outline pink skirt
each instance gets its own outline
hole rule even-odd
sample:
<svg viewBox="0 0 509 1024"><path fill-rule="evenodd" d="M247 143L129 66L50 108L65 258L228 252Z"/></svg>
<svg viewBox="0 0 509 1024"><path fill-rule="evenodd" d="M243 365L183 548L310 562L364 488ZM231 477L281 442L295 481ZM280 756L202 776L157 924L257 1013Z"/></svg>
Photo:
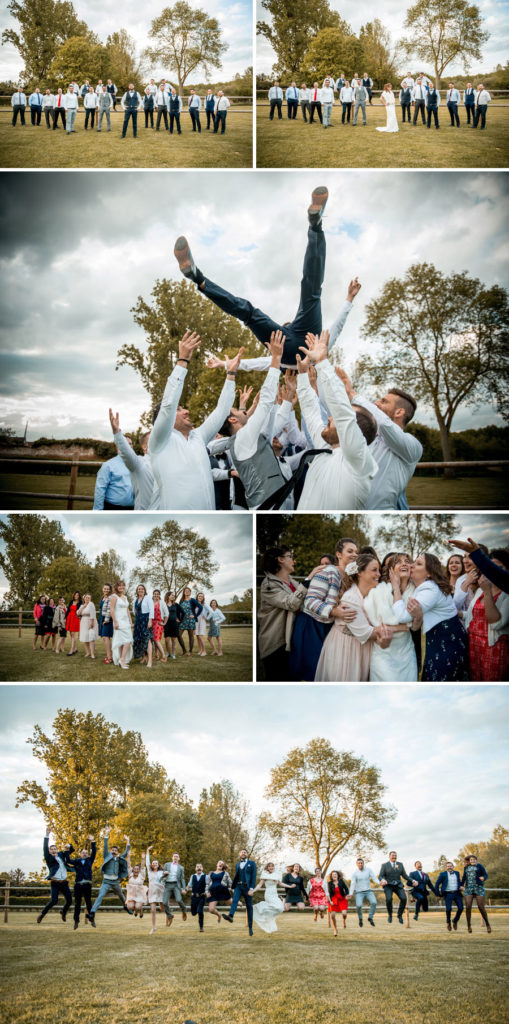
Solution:
<svg viewBox="0 0 509 1024"><path fill-rule="evenodd" d="M329 633L323 645L315 676L315 681L334 682L369 682L369 676L371 653L371 640L363 644L354 637L335 624Z"/></svg>

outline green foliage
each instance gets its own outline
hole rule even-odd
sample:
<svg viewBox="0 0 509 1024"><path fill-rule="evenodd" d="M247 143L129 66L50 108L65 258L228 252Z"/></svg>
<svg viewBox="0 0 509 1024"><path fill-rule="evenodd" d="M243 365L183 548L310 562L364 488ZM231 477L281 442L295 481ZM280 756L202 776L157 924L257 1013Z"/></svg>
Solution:
<svg viewBox="0 0 509 1024"><path fill-rule="evenodd" d="M268 813L261 816L261 824L278 843L284 840L290 845L310 854L325 873L336 856L347 848L364 851L384 847L384 830L395 817L396 811L383 803L386 786L382 783L379 769L351 753L337 750L325 738L314 738L304 748L294 747L282 762L271 770L270 781L265 792L266 797L277 805L275 817Z"/></svg>
<svg viewBox="0 0 509 1024"><path fill-rule="evenodd" d="M296 575L304 575L317 565L320 556L326 553L334 553L336 543L342 537L351 537L358 543L359 547L370 543L370 537L366 529L365 517L357 514L342 515L338 521L331 515L310 515L303 513L297 515L285 514L276 516L257 514L257 539L259 552L263 553L267 549L284 543L293 550L296 562Z"/></svg>
<svg viewBox="0 0 509 1024"><path fill-rule="evenodd" d="M146 585L158 586L162 591L166 590L173 591L178 595L184 587L190 585L206 588L212 587L212 579L219 567L215 560L208 538L199 535L194 528L182 528L176 520L168 519L160 526L154 527L147 536L141 540L136 553L141 563L131 575L132 583L142 582Z"/></svg>
<svg viewBox="0 0 509 1024"><path fill-rule="evenodd" d="M174 75L177 79L180 95L188 78L202 69L207 77L214 68L221 68L221 58L228 48L227 44L222 41L222 35L218 20L208 15L206 11L193 7L184 0L177 0L174 6L165 8L152 22L149 34L155 41L153 46L147 48L144 53L144 60L156 64L161 64L169 69L170 78Z"/></svg>
<svg viewBox="0 0 509 1024"><path fill-rule="evenodd" d="M98 594L97 577L91 565L81 556L77 554L57 556L45 569L38 581L37 587L40 593L44 594L58 602L58 598L62 596L66 598L66 602L70 601L73 593L78 590L83 596L85 593Z"/></svg>
<svg viewBox="0 0 509 1024"><path fill-rule="evenodd" d="M53 521L42 515L29 514L8 516L5 522L0 522L0 535L6 548L0 553L0 565L9 584L9 591L5 596L6 602L15 605L29 606L33 601L40 583L41 577L56 559L63 556L75 559L78 553L74 544L66 538L60 523Z"/></svg>
<svg viewBox="0 0 509 1024"><path fill-rule="evenodd" d="M275 75L293 77L301 71L306 53L314 37L325 28L340 28L344 23L337 12L332 10L327 0L266 0L262 0L262 7L270 14L270 23L263 21L257 22L257 32L267 38L277 55L277 62L273 69ZM326 73L330 73L332 68L328 67Z"/></svg>
<svg viewBox="0 0 509 1024"><path fill-rule="evenodd" d="M91 87L95 88L97 82L101 77L105 82L109 74L109 58L107 50L97 42L93 42L85 36L73 36L66 40L57 51L48 71L47 81L50 88L55 89L62 86L64 92L71 80L77 80L80 84L86 79L90 80Z"/></svg>
<svg viewBox="0 0 509 1024"><path fill-rule="evenodd" d="M187 329L191 328L199 333L202 339L200 348L194 355L189 365L181 404L186 405L197 425L215 408L224 382L224 374L219 370L208 370L204 363L209 354L233 355L242 344L245 357L260 354L260 346L249 331L230 316L222 312L193 285L184 279L178 283L165 279L157 280L152 291L152 305L148 304L141 296L132 310L135 322L145 330L147 342L143 350L132 344L121 346L117 356L117 366L130 365L140 377L153 405L161 400L167 379L178 359L178 344ZM257 387L262 384L265 374L245 374L245 380ZM148 414L143 419L147 425L151 420ZM242 373L236 380L242 381Z"/></svg>
<svg viewBox="0 0 509 1024"><path fill-rule="evenodd" d="M69 0L11 0L7 7L11 15L19 24L19 32L7 28L2 34L2 43L9 42L16 48L24 62L23 80L28 90L37 85L45 87L49 72L50 66L62 44L71 37L82 36L97 41L90 32L85 22L78 19L74 6Z"/></svg>
<svg viewBox="0 0 509 1024"><path fill-rule="evenodd" d="M229 779L224 779L201 792L199 804L199 814L203 830L203 847L198 857L204 865L215 865L219 859L225 860L230 867L235 863L240 850L245 847L252 854L251 842L246 824L249 814L249 804Z"/></svg>
<svg viewBox="0 0 509 1024"><path fill-rule="evenodd" d="M378 343L377 355L362 355L357 362L353 376L360 386L386 387L396 383L405 389L410 381L412 394L433 407L439 427L444 461L451 461L449 437L454 416L460 405L497 400L500 413L507 415L507 384L509 380L509 310L506 290L498 285L487 287L464 272L445 275L430 263L412 265L401 279L393 278L385 283L379 296L366 306L366 320L361 334Z"/></svg>
<svg viewBox="0 0 509 1024"><path fill-rule="evenodd" d="M421 59L433 65L437 87L446 68L454 61L462 61L466 70L471 59L480 59L482 55L481 46L489 39L489 33L483 30L483 20L479 8L465 0L421 0L407 11L404 27L409 34L401 41L402 47L409 56L416 54Z"/></svg>
<svg viewBox="0 0 509 1024"><path fill-rule="evenodd" d="M419 553L431 552L440 557L451 550L446 541L456 535L460 527L453 514L440 514L434 513L396 516L392 517L388 526L380 526L376 532L375 547L380 550L382 558L389 551L399 551L408 553L413 560Z"/></svg>
<svg viewBox="0 0 509 1024"><path fill-rule="evenodd" d="M330 74L334 75L345 69L346 78L357 69L361 75L360 66L362 62L362 48L359 40L352 32L350 28L346 23L342 22L340 27L324 28L313 38L303 60L304 74L309 86L309 79L318 80L320 85L325 77Z"/></svg>
<svg viewBox="0 0 509 1024"><path fill-rule="evenodd" d="M94 571L98 586L98 590L101 590L104 583L108 582L113 585L115 581L125 579L127 570L126 562L115 550L110 548L108 551L104 552L96 557L94 565Z"/></svg>
<svg viewBox="0 0 509 1024"><path fill-rule="evenodd" d="M373 80L375 88L382 88L385 83L394 81L397 75L396 56L395 49L391 46L390 34L379 19L375 18L374 20L361 27L359 34L359 40L362 51L362 67L352 69L357 71L362 75L365 69Z"/></svg>
<svg viewBox="0 0 509 1024"><path fill-rule="evenodd" d="M102 76L105 83L109 77L116 84L119 91L126 89L131 81L138 90L143 90L143 82L142 73L136 55L136 41L128 34L126 30L121 28L107 37L105 48L107 59L106 71Z"/></svg>

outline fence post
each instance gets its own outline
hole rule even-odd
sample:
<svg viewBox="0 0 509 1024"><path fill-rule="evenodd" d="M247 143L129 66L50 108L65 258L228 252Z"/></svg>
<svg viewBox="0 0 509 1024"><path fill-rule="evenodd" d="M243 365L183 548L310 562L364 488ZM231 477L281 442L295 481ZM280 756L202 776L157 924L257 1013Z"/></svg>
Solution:
<svg viewBox="0 0 509 1024"><path fill-rule="evenodd" d="M72 460L72 465L70 475L70 480L68 497L67 502L67 509L72 510L74 502L73 500L76 492L78 469L79 453L74 452Z"/></svg>
<svg viewBox="0 0 509 1024"><path fill-rule="evenodd" d="M21 606L18 610L18 637L21 638L22 634L22 619L23 609Z"/></svg>
<svg viewBox="0 0 509 1024"><path fill-rule="evenodd" d="M8 913L10 890L10 881L6 880L4 892L4 923L8 923Z"/></svg>

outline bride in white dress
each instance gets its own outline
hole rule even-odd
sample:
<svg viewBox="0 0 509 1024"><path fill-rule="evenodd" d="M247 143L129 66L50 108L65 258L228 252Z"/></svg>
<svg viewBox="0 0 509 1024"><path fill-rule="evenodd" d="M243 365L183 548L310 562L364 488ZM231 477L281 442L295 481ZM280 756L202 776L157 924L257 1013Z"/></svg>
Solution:
<svg viewBox="0 0 509 1024"><path fill-rule="evenodd" d="M399 130L395 108L395 97L390 84L386 84L380 98L386 109L386 127L377 127L376 131L383 132L398 132Z"/></svg>
<svg viewBox="0 0 509 1024"><path fill-rule="evenodd" d="M265 888L265 900L253 905L253 919L264 932L271 933L277 931L277 917L284 911L284 905L278 894L278 886L288 889L294 887L283 882L281 873L277 871L273 862L268 862L263 871L254 892Z"/></svg>
<svg viewBox="0 0 509 1024"><path fill-rule="evenodd" d="M123 669L127 669L133 653L132 640L132 623L128 600L125 596L125 581L119 581L114 588L114 593L110 600L110 609L114 628L112 640L112 657L115 665L119 665Z"/></svg>
<svg viewBox="0 0 509 1024"><path fill-rule="evenodd" d="M369 682L416 682L418 678L418 668L414 645L409 629L401 631L398 625L398 619L392 608L396 599L395 587L398 587L397 597L403 597L405 605L415 592L415 586L410 578L411 561L407 555L396 553L389 558L384 568L383 576L388 575L390 581L383 581L370 591L364 600L364 610L370 622L375 626L383 624L392 628L393 633L390 647L383 649L376 644L372 645L369 676Z"/></svg>

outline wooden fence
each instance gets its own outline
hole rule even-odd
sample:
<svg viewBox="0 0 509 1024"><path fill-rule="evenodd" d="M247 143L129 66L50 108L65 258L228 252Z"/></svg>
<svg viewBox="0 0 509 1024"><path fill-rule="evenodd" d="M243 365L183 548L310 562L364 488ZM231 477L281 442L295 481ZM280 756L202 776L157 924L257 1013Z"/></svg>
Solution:
<svg viewBox="0 0 509 1024"><path fill-rule="evenodd" d="M18 639L22 637L22 631L28 629L32 630L35 625L32 610L26 610L21 607L16 610L8 610L0 612L0 629L17 628ZM226 616L226 622L222 623L222 629L229 628L237 628L251 626L253 618L253 609L233 610L227 610L223 611ZM236 617L243 617L244 621L231 621L229 620Z"/></svg>

